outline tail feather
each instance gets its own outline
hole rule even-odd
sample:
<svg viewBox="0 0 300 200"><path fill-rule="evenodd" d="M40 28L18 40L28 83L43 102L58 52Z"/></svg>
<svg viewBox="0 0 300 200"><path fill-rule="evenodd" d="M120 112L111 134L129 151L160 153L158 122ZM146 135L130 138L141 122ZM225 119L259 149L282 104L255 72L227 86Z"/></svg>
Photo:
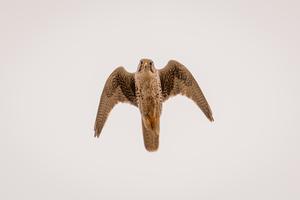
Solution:
<svg viewBox="0 0 300 200"><path fill-rule="evenodd" d="M152 125L149 128L145 126L144 121L146 120L142 120L142 124L143 132L144 143L146 150L150 152L157 151L159 146L159 120L158 122L158 126L156 122L154 127L152 126L155 124L151 123L148 125Z"/></svg>

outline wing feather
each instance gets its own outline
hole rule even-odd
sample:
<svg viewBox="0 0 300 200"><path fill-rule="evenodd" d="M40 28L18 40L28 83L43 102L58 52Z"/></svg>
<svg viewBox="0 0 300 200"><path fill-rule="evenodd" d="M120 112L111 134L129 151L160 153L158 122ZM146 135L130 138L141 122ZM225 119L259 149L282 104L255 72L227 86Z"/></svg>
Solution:
<svg viewBox="0 0 300 200"><path fill-rule="evenodd" d="M189 70L185 66L178 62L174 60L170 60L164 68L159 70L160 79L161 83L162 91L163 101L165 101L172 96L179 94L184 95L193 100L203 112L210 121L214 121L211 109L204 95L197 82Z"/></svg>
<svg viewBox="0 0 300 200"><path fill-rule="evenodd" d="M120 102L124 102L129 103L137 107L137 103L135 89L134 73L130 73L126 71L123 67L119 67L114 70L107 80L104 87L100 100L94 128L95 133L94 137L99 137L105 123L110 112L116 104Z"/></svg>

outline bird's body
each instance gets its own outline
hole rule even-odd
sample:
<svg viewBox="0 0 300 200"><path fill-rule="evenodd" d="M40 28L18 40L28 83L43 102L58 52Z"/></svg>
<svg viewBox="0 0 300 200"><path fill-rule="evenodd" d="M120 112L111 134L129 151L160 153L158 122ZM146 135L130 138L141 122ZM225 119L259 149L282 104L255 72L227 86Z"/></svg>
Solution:
<svg viewBox="0 0 300 200"><path fill-rule="evenodd" d="M172 96L179 94L185 95L193 100L201 109L209 120L213 122L212 112L200 88L191 73L183 65L171 59L165 68L158 70L154 67L153 61L149 59L142 59L136 73L129 73L122 67L117 68L110 76L106 82L101 98L95 124L95 136L99 137L105 122L110 112L114 105L120 102L127 102L139 108L141 116L142 125L145 148L149 151L156 151L159 145L160 117L162 110L162 103Z"/></svg>
<svg viewBox="0 0 300 200"><path fill-rule="evenodd" d="M144 134L144 139L145 147L150 151L157 150L159 143L158 137L159 139L160 123L160 117L162 109L162 97L161 86L158 71L155 69L154 73L149 70L145 70L135 74L136 94L138 106L141 114L143 130ZM144 65L152 61L148 60L144 60Z"/></svg>
<svg viewBox="0 0 300 200"><path fill-rule="evenodd" d="M152 116L160 115L161 111L162 103L162 98L161 87L158 72L154 73L156 74L151 74L148 72L143 72L145 73L137 74L135 75L136 91L136 95L138 103L138 106L140 110L142 115L145 116L149 115Z"/></svg>

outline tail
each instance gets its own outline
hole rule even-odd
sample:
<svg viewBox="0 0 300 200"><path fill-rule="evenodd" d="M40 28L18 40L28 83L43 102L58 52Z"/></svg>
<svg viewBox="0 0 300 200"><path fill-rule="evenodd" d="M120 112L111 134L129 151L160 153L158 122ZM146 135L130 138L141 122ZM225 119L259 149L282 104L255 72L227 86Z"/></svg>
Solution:
<svg viewBox="0 0 300 200"><path fill-rule="evenodd" d="M150 152L157 151L159 146L159 129L160 121L158 116L158 118L144 117L142 121L144 143L146 150Z"/></svg>

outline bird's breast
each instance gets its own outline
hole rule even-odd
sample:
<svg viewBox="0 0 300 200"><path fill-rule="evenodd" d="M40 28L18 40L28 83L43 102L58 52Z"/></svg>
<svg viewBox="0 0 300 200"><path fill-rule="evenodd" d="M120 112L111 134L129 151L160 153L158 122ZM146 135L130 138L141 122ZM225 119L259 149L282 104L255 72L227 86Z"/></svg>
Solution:
<svg viewBox="0 0 300 200"><path fill-rule="evenodd" d="M138 75L140 76L136 76L136 87L138 104L142 114L147 115L147 114L156 115L161 112L162 101L161 100L161 92L159 79L154 75L155 76L143 75Z"/></svg>

